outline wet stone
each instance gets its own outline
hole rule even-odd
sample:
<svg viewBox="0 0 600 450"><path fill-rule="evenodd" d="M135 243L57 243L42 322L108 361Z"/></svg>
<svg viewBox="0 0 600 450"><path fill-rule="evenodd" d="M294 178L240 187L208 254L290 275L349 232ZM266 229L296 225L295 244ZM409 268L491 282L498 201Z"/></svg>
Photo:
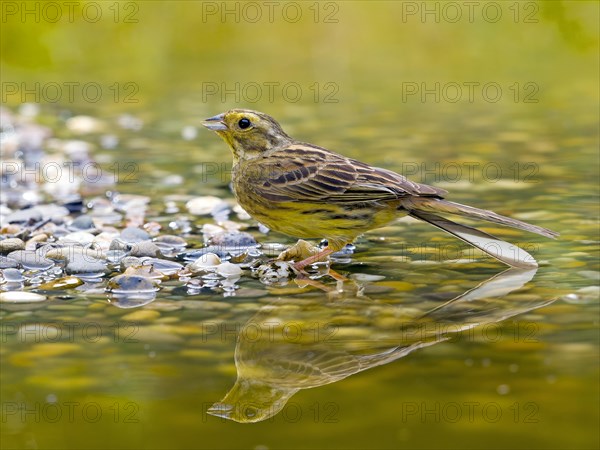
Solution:
<svg viewBox="0 0 600 450"><path fill-rule="evenodd" d="M160 272L165 275L173 275L183 268L182 264L172 261L159 259L155 258L144 258L142 265L153 265L154 269Z"/></svg>
<svg viewBox="0 0 600 450"><path fill-rule="evenodd" d="M77 232L73 232L66 235L60 238L58 242L65 243L74 243L79 244L84 246L92 243L94 239L94 235L88 232L79 231Z"/></svg>
<svg viewBox="0 0 600 450"><path fill-rule="evenodd" d="M34 270L46 270L54 266L55 264L53 261L45 257L44 257L33 251L19 250L21 251L15 251L8 254L8 257L16 261L22 265L25 269Z"/></svg>
<svg viewBox="0 0 600 450"><path fill-rule="evenodd" d="M45 205L39 205L34 208L42 215L42 219L47 219L51 220L56 223L61 223L65 217L69 215L69 210L63 206L58 205L54 204L49 204Z"/></svg>
<svg viewBox="0 0 600 450"><path fill-rule="evenodd" d="M95 226L92 217L85 215L81 215L72 221L68 228L78 231L87 231L95 229Z"/></svg>
<svg viewBox="0 0 600 450"><path fill-rule="evenodd" d="M4 256L0 256L0 269L4 270L7 269L12 268L16 268L20 265L19 264L16 260Z"/></svg>
<svg viewBox="0 0 600 450"><path fill-rule="evenodd" d="M78 278L70 276L57 279L43 284L37 287L37 289L42 290L61 290L72 289L76 287L80 286L84 284L84 282Z"/></svg>
<svg viewBox="0 0 600 450"><path fill-rule="evenodd" d="M224 204L227 206L225 202L221 199L217 197L211 196L204 196L202 197L198 197L188 201L186 204L186 207L191 214L200 216L212 214L216 209Z"/></svg>
<svg viewBox="0 0 600 450"><path fill-rule="evenodd" d="M238 265L227 262L218 265L215 270L220 275L226 277L239 277L242 273L242 269Z"/></svg>
<svg viewBox="0 0 600 450"><path fill-rule="evenodd" d="M132 245L131 252L131 256L138 257L153 257L160 256L161 254L159 247L151 241L143 241Z"/></svg>
<svg viewBox="0 0 600 450"><path fill-rule="evenodd" d="M156 237L154 241L158 245L162 245L170 247L178 248L182 248L187 246L187 242L182 238L178 236L172 235L163 235Z"/></svg>
<svg viewBox="0 0 600 450"><path fill-rule="evenodd" d="M23 282L24 278L21 272L17 269L11 268L7 268L9 269L4 269L2 273L3 276L5 281L9 283L19 283Z"/></svg>
<svg viewBox="0 0 600 450"><path fill-rule="evenodd" d="M120 236L121 240L127 243L136 243L148 240L152 237L145 231L139 228L135 227L127 227L122 231Z"/></svg>
<svg viewBox="0 0 600 450"><path fill-rule="evenodd" d="M193 262L207 254L215 254L222 260L229 259L229 255L227 251L215 246L209 246L204 248L200 249L191 250L177 254L177 258L185 261L189 261Z"/></svg>
<svg viewBox="0 0 600 450"><path fill-rule="evenodd" d="M15 251L21 250L25 250L25 245L24 241L18 238L8 238L0 241L0 253L5 254Z"/></svg>
<svg viewBox="0 0 600 450"><path fill-rule="evenodd" d="M257 271L257 274L260 280L266 284L273 283L289 278L292 274L292 270L290 265L286 262L282 261L278 261L267 264L260 265Z"/></svg>
<svg viewBox="0 0 600 450"><path fill-rule="evenodd" d="M101 260L87 256L81 255L74 255L68 262L65 268L66 273L70 274L74 274L107 273L108 271L106 264L103 260Z"/></svg>
<svg viewBox="0 0 600 450"><path fill-rule="evenodd" d="M46 300L47 298L46 296L31 292L19 291L12 291L0 293L0 303L29 303L40 302Z"/></svg>
<svg viewBox="0 0 600 450"><path fill-rule="evenodd" d="M126 256L121 260L121 264L122 270L124 270L129 267L142 265L142 261L141 258L136 257L132 256Z"/></svg>
<svg viewBox="0 0 600 450"><path fill-rule="evenodd" d="M225 232L212 236L209 240L209 245L228 249L236 249L241 250L250 247L256 247L258 244L255 239L251 234L244 232Z"/></svg>
<svg viewBox="0 0 600 450"><path fill-rule="evenodd" d="M75 258L81 257L93 259L104 259L105 257L102 251L89 248L77 245L62 247L46 249L44 248L38 249L37 253L44 254L48 258L58 260L70 261Z"/></svg>
<svg viewBox="0 0 600 450"><path fill-rule="evenodd" d="M42 215L37 208L29 208L13 212L5 218L6 223L34 223L42 220Z"/></svg>
<svg viewBox="0 0 600 450"><path fill-rule="evenodd" d="M153 281L149 278L136 275L119 275L109 280L107 288L110 291L114 293L144 293L155 292L157 289Z"/></svg>
<svg viewBox="0 0 600 450"><path fill-rule="evenodd" d="M131 266L126 269L123 275L136 276L140 276L156 280L160 280L166 278L164 274L154 269L154 267L150 265L142 265L140 266Z"/></svg>
<svg viewBox="0 0 600 450"><path fill-rule="evenodd" d="M193 273L208 271L214 271L217 266L221 264L221 260L217 254L211 253L206 253L191 263L186 266Z"/></svg>
<svg viewBox="0 0 600 450"><path fill-rule="evenodd" d="M121 262L124 258L128 256L128 252L127 251L119 250L110 250L106 252L107 261L113 264L117 264Z"/></svg>

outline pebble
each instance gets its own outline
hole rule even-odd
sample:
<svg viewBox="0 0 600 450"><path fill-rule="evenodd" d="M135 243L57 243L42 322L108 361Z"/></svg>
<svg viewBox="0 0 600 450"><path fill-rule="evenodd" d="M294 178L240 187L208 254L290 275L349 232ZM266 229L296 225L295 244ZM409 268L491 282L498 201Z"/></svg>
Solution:
<svg viewBox="0 0 600 450"><path fill-rule="evenodd" d="M4 269L2 273L3 276L5 281L9 283L19 283L23 282L24 278L21 272L17 269L11 268L7 268L9 269Z"/></svg>
<svg viewBox="0 0 600 450"><path fill-rule="evenodd" d="M217 265L215 271L220 275L226 277L238 277L242 274L242 270L239 265L234 264L227 262Z"/></svg>
<svg viewBox="0 0 600 450"><path fill-rule="evenodd" d="M73 232L66 235L60 238L58 242L65 243L74 243L79 244L83 246L88 245L92 243L95 237L94 235L88 232L82 231L76 231L78 232Z"/></svg>
<svg viewBox="0 0 600 450"><path fill-rule="evenodd" d="M186 203L186 208L191 214L200 216L212 214L218 207L226 203L221 199L217 197L211 196L204 196L202 197L197 197L191 200Z"/></svg>
<svg viewBox="0 0 600 450"><path fill-rule="evenodd" d="M79 286L83 285L85 283L77 277L68 276L70 277L63 277L43 284L37 287L37 289L42 290L61 290L72 289Z"/></svg>
<svg viewBox="0 0 600 450"><path fill-rule="evenodd" d="M172 235L163 235L156 237L154 241L158 245L162 244L169 247L182 248L187 246L186 240L178 236Z"/></svg>
<svg viewBox="0 0 600 450"><path fill-rule="evenodd" d="M139 276L156 280L160 280L166 278L164 274L154 269L154 267L150 265L141 265L139 266L130 266L125 270L124 275L135 276Z"/></svg>
<svg viewBox="0 0 600 450"><path fill-rule="evenodd" d="M150 241L144 241L137 243L133 244L131 250L130 255L136 257L156 257L161 255L160 248L154 243Z"/></svg>
<svg viewBox="0 0 600 450"><path fill-rule="evenodd" d="M69 261L77 257L81 257L97 259L104 259L105 255L102 251L77 245L76 245L62 247L52 248L49 249L45 248L38 249L38 253L44 254L48 258L58 260Z"/></svg>
<svg viewBox="0 0 600 450"><path fill-rule="evenodd" d="M222 260L229 259L229 254L221 248L213 246L209 246L204 248L185 251L177 254L177 258L189 262L193 262L207 254L216 254Z"/></svg>
<svg viewBox="0 0 600 450"><path fill-rule="evenodd" d="M103 274L108 272L107 266L105 261L91 257L78 254L74 254L68 261L65 270L67 274Z"/></svg>
<svg viewBox="0 0 600 450"><path fill-rule="evenodd" d="M44 301L48 298L43 295L31 292L21 291L10 291L0 293L0 302L11 303L31 303Z"/></svg>
<svg viewBox="0 0 600 450"><path fill-rule="evenodd" d="M95 226L92 217L84 214L74 219L69 226L70 229L80 231L87 231L95 229Z"/></svg>
<svg viewBox="0 0 600 450"><path fill-rule="evenodd" d="M137 257L130 256L126 256L121 260L121 264L122 270L124 270L129 267L142 265L142 259Z"/></svg>
<svg viewBox="0 0 600 450"><path fill-rule="evenodd" d="M29 250L35 250L38 246L38 244L46 243L48 239L48 235L44 233L40 233L32 237L27 241L26 245L26 249Z"/></svg>
<svg viewBox="0 0 600 450"><path fill-rule="evenodd" d="M183 265L179 263L172 261L154 258L144 258L142 264L145 265L150 265L154 267L154 269L160 272L165 275L173 275L180 271L183 267Z"/></svg>
<svg viewBox="0 0 600 450"><path fill-rule="evenodd" d="M127 227L121 232L120 236L121 240L127 243L136 243L152 239L146 231L136 227Z"/></svg>
<svg viewBox="0 0 600 450"><path fill-rule="evenodd" d="M27 223L29 222L34 223L42 220L42 214L38 209L34 207L34 208L23 209L10 213L5 219L5 223Z"/></svg>
<svg viewBox="0 0 600 450"><path fill-rule="evenodd" d="M0 256L0 269L5 270L3 269L16 268L20 265L19 264L16 260L4 256Z"/></svg>
<svg viewBox="0 0 600 450"><path fill-rule="evenodd" d="M144 293L155 292L157 289L154 283L148 278L136 275L118 275L118 276L111 278L108 283L107 290L114 293Z"/></svg>
<svg viewBox="0 0 600 450"><path fill-rule="evenodd" d="M34 251L18 250L20 251L15 251L8 254L8 257L16 261L22 265L25 269L36 270L46 270L54 266L55 264L52 260L42 256Z"/></svg>
<svg viewBox="0 0 600 450"><path fill-rule="evenodd" d="M185 266L194 273L208 270L212 271L217 265L221 264L221 260L217 254L211 253L206 253L193 262Z"/></svg>
<svg viewBox="0 0 600 450"><path fill-rule="evenodd" d="M209 237L208 244L212 246L219 247L230 250L231 249L242 251L244 249L251 247L256 247L258 244L255 239L251 234L244 232L223 232Z"/></svg>
<svg viewBox="0 0 600 450"><path fill-rule="evenodd" d="M8 238L0 241L0 253L4 254L19 250L25 250L25 245L24 241L18 238Z"/></svg>
<svg viewBox="0 0 600 450"><path fill-rule="evenodd" d="M293 272L289 263L282 261L277 261L266 264L264 264L258 267L257 274L261 281L267 284L274 283L284 279L290 278Z"/></svg>

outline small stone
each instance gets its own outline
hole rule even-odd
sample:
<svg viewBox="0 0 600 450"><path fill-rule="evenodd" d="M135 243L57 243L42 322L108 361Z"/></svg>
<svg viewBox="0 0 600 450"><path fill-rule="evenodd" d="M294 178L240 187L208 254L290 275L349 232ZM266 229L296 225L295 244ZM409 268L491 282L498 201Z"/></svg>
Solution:
<svg viewBox="0 0 600 450"><path fill-rule="evenodd" d="M65 268L66 274L97 274L95 273L103 274L108 272L108 270L105 261L87 256L77 254L70 258Z"/></svg>
<svg viewBox="0 0 600 450"><path fill-rule="evenodd" d="M5 223L26 223L30 222L33 223L38 222L42 219L42 215L37 208L30 208L16 211L8 215L5 219Z"/></svg>
<svg viewBox="0 0 600 450"><path fill-rule="evenodd" d="M209 240L209 245L220 247L227 249L233 249L242 251L250 247L255 247L258 245L255 239L251 234L244 232L225 232L212 236Z"/></svg>
<svg viewBox="0 0 600 450"><path fill-rule="evenodd" d="M20 265L19 264L16 260L4 256L0 256L0 269L4 270L7 269L12 268L16 268Z"/></svg>
<svg viewBox="0 0 600 450"><path fill-rule="evenodd" d="M48 235L44 233L40 233L32 237L27 241L26 245L26 249L29 250L33 250L37 249L38 245L47 242L48 238Z"/></svg>
<svg viewBox="0 0 600 450"><path fill-rule="evenodd" d="M257 271L258 276L261 281L267 284L274 283L284 279L290 278L292 271L290 264L284 261L278 261L267 264L260 265Z"/></svg>
<svg viewBox="0 0 600 450"><path fill-rule="evenodd" d="M182 264L172 261L153 258L143 258L143 266L150 265L156 270L163 274L168 276L173 275L183 268Z"/></svg>
<svg viewBox="0 0 600 450"><path fill-rule="evenodd" d="M47 298L46 296L31 292L19 291L0 292L0 302L9 303L29 303L40 302L46 300Z"/></svg>
<svg viewBox="0 0 600 450"><path fill-rule="evenodd" d="M210 196L205 196L201 197L197 197L191 200L186 203L186 207L191 214L196 215L209 215L221 205L225 202L218 197Z"/></svg>
<svg viewBox="0 0 600 450"><path fill-rule="evenodd" d="M114 293L142 293L155 292L157 289L151 279L145 277L134 275L119 275L109 280L107 290L108 290Z"/></svg>
<svg viewBox="0 0 600 450"><path fill-rule="evenodd" d="M36 288L42 290L61 290L72 289L79 286L84 284L84 282L78 278L70 276L50 281L41 285Z"/></svg>
<svg viewBox="0 0 600 450"><path fill-rule="evenodd" d="M166 278L161 272L157 271L150 265L141 265L139 266L130 266L125 270L124 275L135 276L140 276L148 278L155 280L160 280Z"/></svg>
<svg viewBox="0 0 600 450"><path fill-rule="evenodd" d="M122 231L120 236L121 240L127 243L136 243L148 240L152 237L145 231L139 228L135 227L127 227Z"/></svg>
<svg viewBox="0 0 600 450"><path fill-rule="evenodd" d="M77 245L69 246L48 249L45 253L45 257L56 260L69 261L77 257L82 257L96 259L106 259L103 251ZM38 253L44 254L42 249L38 249Z"/></svg>
<svg viewBox="0 0 600 450"><path fill-rule="evenodd" d="M154 241L157 245L162 244L166 246L178 248L182 248L187 246L186 240L178 236L172 235L163 235L156 237Z"/></svg>
<svg viewBox="0 0 600 450"><path fill-rule="evenodd" d="M161 255L160 248L154 243L150 241L141 241L143 242L136 243L132 245L131 251L130 255L137 257L156 257Z"/></svg>
<svg viewBox="0 0 600 450"><path fill-rule="evenodd" d="M187 268L193 272L210 271L214 271L215 267L221 264L221 259L216 254L212 253L206 253L198 258L197 260L187 265Z"/></svg>
<svg viewBox="0 0 600 450"><path fill-rule="evenodd" d="M227 262L219 264L216 268L216 272L220 275L226 277L238 277L242 274L242 269L238 265Z"/></svg>
<svg viewBox="0 0 600 450"><path fill-rule="evenodd" d="M2 273L3 276L5 281L9 283L19 283L23 282L24 278L22 274L18 269L12 268L7 268L9 269L4 269Z"/></svg>
<svg viewBox="0 0 600 450"><path fill-rule="evenodd" d="M124 270L129 267L142 265L143 262L142 262L141 258L131 256L127 256L123 258L122 257L121 264L122 270Z"/></svg>
<svg viewBox="0 0 600 450"><path fill-rule="evenodd" d="M55 204L47 204L45 205L38 205L34 208L42 215L42 219L48 219L57 223L62 223L65 217L69 215L70 211L66 207Z"/></svg>
<svg viewBox="0 0 600 450"><path fill-rule="evenodd" d="M0 253L5 254L15 251L20 250L25 250L25 245L24 241L18 238L9 238L0 241Z"/></svg>
<svg viewBox="0 0 600 450"><path fill-rule="evenodd" d="M83 246L88 245L92 243L94 239L94 235L88 232L80 231L76 232L72 232L60 238L58 242L65 243L74 243L79 244Z"/></svg>
<svg viewBox="0 0 600 450"><path fill-rule="evenodd" d="M19 250L20 251L15 251L8 254L8 257L16 261L21 264L24 268L32 270L46 270L54 266L55 264L53 261L45 257L44 257L33 251Z"/></svg>
<svg viewBox="0 0 600 450"><path fill-rule="evenodd" d="M73 220L69 226L70 229L81 231L87 231L95 229L95 226L92 217L84 214L80 216Z"/></svg>

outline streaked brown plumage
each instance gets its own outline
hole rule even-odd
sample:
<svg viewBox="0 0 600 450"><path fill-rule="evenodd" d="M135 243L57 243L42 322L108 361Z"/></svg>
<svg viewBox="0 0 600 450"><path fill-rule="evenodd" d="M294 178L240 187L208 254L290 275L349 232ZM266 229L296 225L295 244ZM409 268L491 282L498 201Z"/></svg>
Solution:
<svg viewBox="0 0 600 450"><path fill-rule="evenodd" d="M340 249L364 232L382 226L400 216L407 214L428 222L471 244L503 262L513 266L527 268L537 265L531 255L486 233L439 217L436 213L447 213L485 220L521 229L552 238L558 236L555 232L488 211L444 200L445 190L411 181L395 172L369 165L311 144L299 142L287 135L276 121L266 114L250 110L235 109L205 120L204 125L219 134L233 150L234 162L232 173L234 192L239 203L251 216L271 229L296 237L307 238L326 238L329 246L317 255L295 264L298 270Z"/></svg>

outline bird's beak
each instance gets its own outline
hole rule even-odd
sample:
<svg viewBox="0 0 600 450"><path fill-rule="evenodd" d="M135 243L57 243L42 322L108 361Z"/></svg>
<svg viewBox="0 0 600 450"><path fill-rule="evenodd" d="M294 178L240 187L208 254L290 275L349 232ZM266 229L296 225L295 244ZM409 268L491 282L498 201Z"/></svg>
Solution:
<svg viewBox="0 0 600 450"><path fill-rule="evenodd" d="M228 129L224 121L224 113L206 119L201 123L210 130L215 131L222 131Z"/></svg>
<svg viewBox="0 0 600 450"><path fill-rule="evenodd" d="M229 419L231 418L233 411L233 406L225 403L217 402L212 405L207 411L208 414L218 417Z"/></svg>

